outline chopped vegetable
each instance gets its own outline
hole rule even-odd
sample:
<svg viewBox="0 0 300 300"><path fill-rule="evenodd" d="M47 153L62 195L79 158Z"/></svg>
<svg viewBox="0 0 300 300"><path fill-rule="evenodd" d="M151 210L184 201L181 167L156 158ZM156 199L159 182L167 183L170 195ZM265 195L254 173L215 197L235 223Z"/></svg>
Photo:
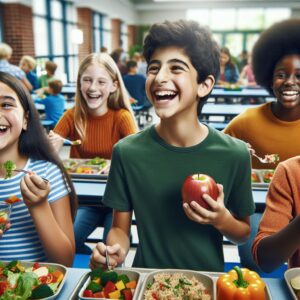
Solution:
<svg viewBox="0 0 300 300"><path fill-rule="evenodd" d="M7 179L12 177L12 173L15 168L16 170L16 165L13 161L9 160L0 165L1 168L5 170L5 174L6 173L4 178Z"/></svg>
<svg viewBox="0 0 300 300"><path fill-rule="evenodd" d="M10 197L3 201L10 204L18 203L16 202L21 202L22 200L16 196L14 195Z"/></svg>

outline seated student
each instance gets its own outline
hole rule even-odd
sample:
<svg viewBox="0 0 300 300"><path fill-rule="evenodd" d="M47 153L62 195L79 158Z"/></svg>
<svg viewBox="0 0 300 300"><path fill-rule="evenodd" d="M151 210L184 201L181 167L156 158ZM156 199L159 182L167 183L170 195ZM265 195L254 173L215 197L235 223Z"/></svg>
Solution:
<svg viewBox="0 0 300 300"><path fill-rule="evenodd" d="M300 237L299 233L300 221L300 167L300 155L280 163L276 170L268 191L266 202L266 208L260 223L258 232L254 240L252 250L255 261L262 270L266 272L270 272L282 264L288 261L289 268L296 267L300 267Z"/></svg>
<svg viewBox="0 0 300 300"><path fill-rule="evenodd" d="M105 244L99 242L94 249L90 263L91 268L105 265L105 252L108 251L111 266L123 263L130 247L129 236L133 210L136 218L139 242L133 265L134 267L157 268L176 268L213 271L224 271L223 239L224 235L235 243L245 242L250 232L249 217L254 211L250 179L250 156L246 144L199 122L198 117L205 101L211 92L219 71L219 48L207 29L192 21L185 21L167 22L152 25L144 42L144 53L148 66L148 75L146 85L147 95L160 119L159 123L149 127L137 134L126 137L114 146L111 167L103 201L107 205L113 208L113 223ZM219 196L216 202L208 195L202 196L212 210L205 209L193 200L190 205L182 203L181 189L186 176L197 173L210 174L219 184Z"/></svg>
<svg viewBox="0 0 300 300"><path fill-rule="evenodd" d="M0 230L0 261L22 260L57 263L68 266L72 266L75 250L75 243L72 219L75 217L77 201L73 185L59 158L54 152L40 123L37 112L29 94L19 80L6 73L0 72L0 121L1 127L0 166L9 160L16 164L16 169L23 169L29 172L28 174L21 172L13 173L11 177L5 179L6 175L4 168L0 168L0 198L1 202L14 195L23 201L14 204L10 217L10 229L8 225L5 232ZM44 176L48 181L43 180Z"/></svg>
<svg viewBox="0 0 300 300"><path fill-rule="evenodd" d="M33 90L32 89L32 85L31 84L26 77L26 75L23 70L22 71L20 67L10 64L9 61L12 55L13 51L11 47L8 44L4 43L0 43L0 71L3 72L7 73L13 76L22 82L29 91Z"/></svg>
<svg viewBox="0 0 300 300"><path fill-rule="evenodd" d="M220 85L225 85L237 83L239 79L239 72L237 67L232 60L232 57L230 51L227 47L223 47L221 48L220 59L220 74L218 78L217 84Z"/></svg>
<svg viewBox="0 0 300 300"><path fill-rule="evenodd" d="M48 85L48 81L54 79L55 72L57 68L57 64L55 62L51 61L47 61L45 64L45 68L46 74L40 76L39 78L39 82L41 87L47 87Z"/></svg>
<svg viewBox="0 0 300 300"><path fill-rule="evenodd" d="M137 63L135 60L131 60L127 62L127 66L128 72L123 78L125 86L131 97L137 100L137 105L141 105L146 107L150 107L151 105L148 100L146 94L145 87L146 79L143 75L139 74L137 74Z"/></svg>
<svg viewBox="0 0 300 300"><path fill-rule="evenodd" d="M300 86L300 32L299 28L300 24L300 19L290 19L274 25L261 34L253 49L252 55L254 72L257 83L265 88L276 97L276 100L247 110L232 120L223 132L240 139L250 144L258 156L263 157L267 154L279 154L280 162L300 154L300 141L299 137L300 127L300 98L299 94ZM252 242L257 230L261 214L255 214L251 220L251 237L247 243L239 247L240 258L243 265L252 269L256 268L255 264L252 258L251 251ZM252 167L258 169L275 169L278 163L263 164L255 158L252 159ZM276 49L276 51L269 51L269 49Z"/></svg>
<svg viewBox="0 0 300 300"><path fill-rule="evenodd" d="M54 79L48 82L48 88L47 90L48 94L45 98L41 99L36 99L35 102L38 103L44 104L45 108L45 119L50 120L54 122L54 126L56 124L63 114L65 109L65 100L64 96L60 94L63 86L62 80Z"/></svg>
<svg viewBox="0 0 300 300"><path fill-rule="evenodd" d="M33 70L34 70L36 66L36 62L34 58L30 56L26 55L22 57L20 61L20 67L25 73L28 80L31 84L33 88L32 91L33 91L39 88L39 81L37 75Z"/></svg>

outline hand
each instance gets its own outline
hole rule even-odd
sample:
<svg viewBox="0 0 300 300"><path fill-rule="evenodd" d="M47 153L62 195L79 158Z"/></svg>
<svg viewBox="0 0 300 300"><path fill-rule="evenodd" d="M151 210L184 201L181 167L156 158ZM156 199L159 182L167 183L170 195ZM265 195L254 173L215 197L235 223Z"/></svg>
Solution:
<svg viewBox="0 0 300 300"><path fill-rule="evenodd" d="M50 186L49 182L45 182L42 178L34 173L30 174L26 174L22 179L20 185L21 192L23 197L23 200L27 207L30 208L39 204L43 203L48 200L47 199L48 195L50 191Z"/></svg>
<svg viewBox="0 0 300 300"><path fill-rule="evenodd" d="M49 140L56 152L59 152L62 147L64 142L64 138L54 132L55 131L50 130L49 135L48 133L48 138Z"/></svg>
<svg viewBox="0 0 300 300"><path fill-rule="evenodd" d="M216 201L207 194L203 194L203 199L207 202L211 209L212 210L208 210L199 205L196 201L192 201L190 204L186 203L183 204L183 208L188 218L191 220L201 224L210 224L216 227L222 224L228 213L230 213L224 205L224 198L223 187L221 184L217 184L219 189L219 195Z"/></svg>
<svg viewBox="0 0 300 300"><path fill-rule="evenodd" d="M6 231L11 227L11 223L9 222L5 224L5 228L2 230L0 228L0 238L2 238L2 237L5 232Z"/></svg>
<svg viewBox="0 0 300 300"><path fill-rule="evenodd" d="M98 267L103 267L101 268L107 269L106 262L106 257L105 253L107 247L107 250L109 257L110 266L115 267L124 262L125 258L124 252L122 250L119 244L115 244L112 246L108 246L101 242L99 242L93 250L90 260L89 266L92 270Z"/></svg>

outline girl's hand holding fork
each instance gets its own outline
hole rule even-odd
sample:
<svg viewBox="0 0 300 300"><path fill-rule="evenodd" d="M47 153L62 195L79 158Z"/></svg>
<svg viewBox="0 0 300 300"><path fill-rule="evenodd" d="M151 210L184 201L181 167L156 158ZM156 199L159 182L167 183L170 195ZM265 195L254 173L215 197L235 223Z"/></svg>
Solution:
<svg viewBox="0 0 300 300"><path fill-rule="evenodd" d="M45 182L41 177L32 172L31 174L26 174L21 181L20 185L21 191L23 198L23 200L28 208L31 208L45 202L49 202L47 200L48 195L50 191L50 186L49 182Z"/></svg>

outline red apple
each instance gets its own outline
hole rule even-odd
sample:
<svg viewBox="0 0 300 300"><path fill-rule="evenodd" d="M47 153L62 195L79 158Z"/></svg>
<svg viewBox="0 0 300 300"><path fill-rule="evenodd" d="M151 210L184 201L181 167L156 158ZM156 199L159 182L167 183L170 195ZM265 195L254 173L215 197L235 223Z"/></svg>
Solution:
<svg viewBox="0 0 300 300"><path fill-rule="evenodd" d="M210 209L210 207L207 203L202 197L203 194L207 194L216 201L219 194L219 190L217 185L213 178L207 175L203 174L194 174L187 177L184 182L182 188L182 194L183 202L189 203L192 201L196 201L198 204L207 209Z"/></svg>

